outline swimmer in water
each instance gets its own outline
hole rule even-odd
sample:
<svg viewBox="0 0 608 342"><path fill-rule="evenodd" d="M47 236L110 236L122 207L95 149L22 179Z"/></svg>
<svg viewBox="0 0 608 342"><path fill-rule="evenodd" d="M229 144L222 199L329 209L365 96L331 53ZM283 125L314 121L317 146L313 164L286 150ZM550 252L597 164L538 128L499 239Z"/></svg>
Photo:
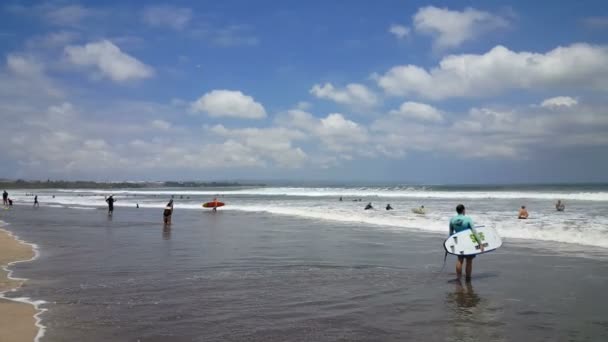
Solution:
<svg viewBox="0 0 608 342"><path fill-rule="evenodd" d="M521 209L519 210L518 219L527 219L529 215L525 206L521 206Z"/></svg>

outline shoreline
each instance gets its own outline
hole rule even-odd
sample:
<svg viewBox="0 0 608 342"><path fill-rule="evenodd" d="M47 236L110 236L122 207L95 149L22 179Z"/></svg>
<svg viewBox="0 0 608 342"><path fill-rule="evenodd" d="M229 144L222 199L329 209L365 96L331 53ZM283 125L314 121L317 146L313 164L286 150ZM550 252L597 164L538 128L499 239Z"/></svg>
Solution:
<svg viewBox="0 0 608 342"><path fill-rule="evenodd" d="M34 261L39 257L38 246L21 240L11 232L0 225L0 316L8 318L0 321L0 340L9 342L14 341L38 341L44 336L45 330L45 326L41 324L40 315L47 310L38 308L45 301L33 301L29 298L25 297L14 298L6 297L7 293L13 292L20 288L28 279L22 278L14 277L12 268L10 267L18 263Z"/></svg>

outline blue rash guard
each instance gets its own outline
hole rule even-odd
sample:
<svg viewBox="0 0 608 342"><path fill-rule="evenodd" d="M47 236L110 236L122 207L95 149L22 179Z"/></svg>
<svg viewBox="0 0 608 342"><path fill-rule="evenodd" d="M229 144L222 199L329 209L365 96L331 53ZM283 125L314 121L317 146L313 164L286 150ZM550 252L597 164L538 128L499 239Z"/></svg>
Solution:
<svg viewBox="0 0 608 342"><path fill-rule="evenodd" d="M467 229L472 229L473 231L474 225L472 219L468 216L460 214L455 216L450 220L450 230L449 234L452 235L453 233L457 233L463 231Z"/></svg>
<svg viewBox="0 0 608 342"><path fill-rule="evenodd" d="M481 240L478 235L476 230L474 227L473 220L468 216L460 214L453 217L450 221L449 227L450 229L449 234L450 236L455 233L458 233L465 230L470 229L473 233L475 238L479 244L481 244Z"/></svg>

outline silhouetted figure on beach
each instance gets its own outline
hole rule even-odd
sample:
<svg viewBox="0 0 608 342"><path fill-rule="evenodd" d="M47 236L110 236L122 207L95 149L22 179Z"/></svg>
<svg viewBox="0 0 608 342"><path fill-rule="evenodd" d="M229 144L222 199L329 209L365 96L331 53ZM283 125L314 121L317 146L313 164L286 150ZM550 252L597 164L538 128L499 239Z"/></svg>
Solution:
<svg viewBox="0 0 608 342"><path fill-rule="evenodd" d="M13 200L9 198L8 200L9 206L12 206L13 204Z"/></svg>
<svg viewBox="0 0 608 342"><path fill-rule="evenodd" d="M389 204L387 204L386 208L387 212L389 210L393 210L392 206Z"/></svg>
<svg viewBox="0 0 608 342"><path fill-rule="evenodd" d="M139 204L137 202L136 204L136 208L139 208Z"/></svg>
<svg viewBox="0 0 608 342"><path fill-rule="evenodd" d="M5 189L3 192L2 198L3 196L3 205L6 206L8 205L8 194Z"/></svg>
<svg viewBox="0 0 608 342"><path fill-rule="evenodd" d="M35 195L34 200L34 207L39 207L38 197L39 196Z"/></svg>
<svg viewBox="0 0 608 342"><path fill-rule="evenodd" d="M565 206L564 202L563 202L560 200L558 200L555 206L557 211L563 211L565 210Z"/></svg>
<svg viewBox="0 0 608 342"><path fill-rule="evenodd" d="M113 194L106 199L106 201L108 204L108 215L112 215L113 214L114 206L114 202L116 202L117 201L113 198Z"/></svg>
<svg viewBox="0 0 608 342"><path fill-rule="evenodd" d="M163 212L163 216L164 224L167 225L171 225L171 221L173 209L173 199L171 199L166 206Z"/></svg>

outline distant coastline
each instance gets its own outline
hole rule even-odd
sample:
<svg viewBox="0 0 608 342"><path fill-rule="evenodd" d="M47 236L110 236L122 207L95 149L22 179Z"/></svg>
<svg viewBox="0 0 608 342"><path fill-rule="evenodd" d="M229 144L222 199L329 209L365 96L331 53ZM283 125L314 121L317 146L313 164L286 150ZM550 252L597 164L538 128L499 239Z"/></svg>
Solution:
<svg viewBox="0 0 608 342"><path fill-rule="evenodd" d="M111 188L118 189L133 188L137 189L146 188L178 188L183 187L194 188L199 187L203 188L214 187L233 187L256 186L256 187L267 186L264 184L258 184L248 183L213 181L214 182L185 181L181 182L177 181L141 182L136 181L112 182L76 181L52 180L41 181L37 180L19 180L0 180L0 188L5 189L97 189L106 189Z"/></svg>

